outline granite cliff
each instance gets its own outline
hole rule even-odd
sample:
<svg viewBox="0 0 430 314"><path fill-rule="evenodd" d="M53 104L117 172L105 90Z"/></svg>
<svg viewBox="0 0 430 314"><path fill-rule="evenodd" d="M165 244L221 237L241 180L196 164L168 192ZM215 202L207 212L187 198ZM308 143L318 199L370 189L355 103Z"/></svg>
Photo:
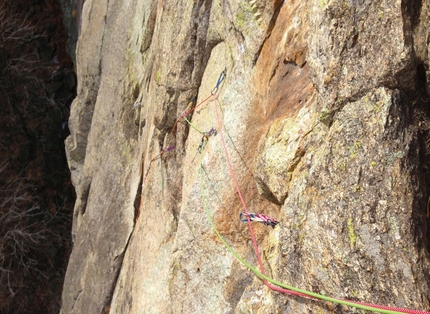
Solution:
<svg viewBox="0 0 430 314"><path fill-rule="evenodd" d="M253 266L259 268L247 224L238 220L243 207L231 176L223 144L223 138L248 211L274 216L280 223L274 229L254 222L254 232L268 276L292 286L338 298L430 311L429 174L429 2L420 0L345 1L341 0L239 0L148 1L132 0L86 0L83 5L81 30L76 53L78 87L69 122L71 134L66 141L68 160L77 194L73 220L74 245L65 279L61 313L356 313L349 307L272 292L230 253L216 235L204 210L203 194L215 226L233 249ZM206 138L201 133L216 127L218 134ZM180 118L194 106L200 106L185 116L193 125ZM217 81L225 68L227 75L218 86Z"/></svg>

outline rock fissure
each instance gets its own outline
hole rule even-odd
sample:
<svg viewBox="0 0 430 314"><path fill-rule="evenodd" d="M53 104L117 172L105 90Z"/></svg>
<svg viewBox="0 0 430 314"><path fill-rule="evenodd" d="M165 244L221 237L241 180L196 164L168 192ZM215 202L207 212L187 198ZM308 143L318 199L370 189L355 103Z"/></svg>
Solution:
<svg viewBox="0 0 430 314"><path fill-rule="evenodd" d="M108 294L107 295L105 302L104 301L103 312L104 312L108 313L110 309L115 290L117 287L117 285L119 277L122 267L124 259L124 257L128 249L130 241L133 235L133 231L131 231L123 252L113 258L114 266L111 266L111 267L115 273L111 288Z"/></svg>
<svg viewBox="0 0 430 314"><path fill-rule="evenodd" d="M136 224L137 220L138 220L141 212L141 205L142 207L141 201L142 189L145 174L143 172L144 169L143 168L144 163L142 160L141 165L141 172L137 190L136 193L135 199L133 204L134 210L134 224Z"/></svg>
<svg viewBox="0 0 430 314"><path fill-rule="evenodd" d="M266 41L271 35L272 31L276 24L276 21L280 12L282 6L284 2L283 0L275 0L273 4L273 13L271 13L270 21L269 21L264 38L255 55L253 58L254 62L254 66L255 65L260 55L262 49Z"/></svg>

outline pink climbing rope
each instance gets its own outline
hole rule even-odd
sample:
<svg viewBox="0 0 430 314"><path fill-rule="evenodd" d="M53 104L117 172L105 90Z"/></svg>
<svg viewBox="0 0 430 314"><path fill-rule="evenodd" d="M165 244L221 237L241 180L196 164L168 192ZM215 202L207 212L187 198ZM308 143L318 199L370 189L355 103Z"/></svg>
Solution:
<svg viewBox="0 0 430 314"><path fill-rule="evenodd" d="M345 301L358 304L375 308L380 309L394 311L403 313L414 314L429 314L430 312L418 310L393 307L375 304L361 302L348 300L345 300Z"/></svg>

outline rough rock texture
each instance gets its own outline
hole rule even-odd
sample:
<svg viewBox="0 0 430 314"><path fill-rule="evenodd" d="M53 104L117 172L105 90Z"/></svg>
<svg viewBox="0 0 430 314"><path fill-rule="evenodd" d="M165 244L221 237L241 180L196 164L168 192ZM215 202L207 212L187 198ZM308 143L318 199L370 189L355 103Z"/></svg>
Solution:
<svg viewBox="0 0 430 314"><path fill-rule="evenodd" d="M205 131L217 126L217 110L223 125L223 134L240 187L249 211L275 216L281 222L275 229L255 224L255 231L268 275L287 284L335 297L396 306L430 310L428 178L429 132L428 90L428 37L429 4L425 1L389 0L380 2L327 0L257 1L152 1L86 0L82 11L82 30L77 52L78 95L73 104L70 123L72 135L67 139L69 163L78 195L74 216L75 242L64 286L62 313L354 313L352 309L283 295L269 290L232 256L217 238L204 212L200 183L201 178L209 209L219 231L241 256L253 265L257 265L247 226L237 218L243 209L230 176L220 134L210 138L202 153L203 178L200 174L200 155L197 150L203 136L183 121L175 122L190 104L199 104L210 95L222 70L227 67L227 77L218 90L218 101L205 102L189 117L196 128ZM172 145L176 148L153 160L163 149Z"/></svg>

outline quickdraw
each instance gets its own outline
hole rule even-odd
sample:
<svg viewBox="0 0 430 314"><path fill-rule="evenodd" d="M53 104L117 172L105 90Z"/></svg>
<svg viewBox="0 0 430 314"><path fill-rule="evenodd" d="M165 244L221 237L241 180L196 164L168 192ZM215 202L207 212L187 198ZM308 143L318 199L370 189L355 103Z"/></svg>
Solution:
<svg viewBox="0 0 430 314"><path fill-rule="evenodd" d="M212 127L208 132L203 132L202 135L203 133L202 139L200 143L198 149L198 151L201 155L202 150L204 149L205 145L209 139L210 136L216 136L218 133L216 129Z"/></svg>
<svg viewBox="0 0 430 314"><path fill-rule="evenodd" d="M211 95L215 95L218 91L218 89L221 83L222 83L226 76L227 72L227 68L225 68L220 74L220 75L216 84L214 88L212 89L211 94Z"/></svg>
<svg viewBox="0 0 430 314"><path fill-rule="evenodd" d="M267 226L271 226L274 228L279 222L275 219L263 214L249 213L243 212L241 213L240 214L240 220L243 222L247 222L249 218L249 220L262 223Z"/></svg>

